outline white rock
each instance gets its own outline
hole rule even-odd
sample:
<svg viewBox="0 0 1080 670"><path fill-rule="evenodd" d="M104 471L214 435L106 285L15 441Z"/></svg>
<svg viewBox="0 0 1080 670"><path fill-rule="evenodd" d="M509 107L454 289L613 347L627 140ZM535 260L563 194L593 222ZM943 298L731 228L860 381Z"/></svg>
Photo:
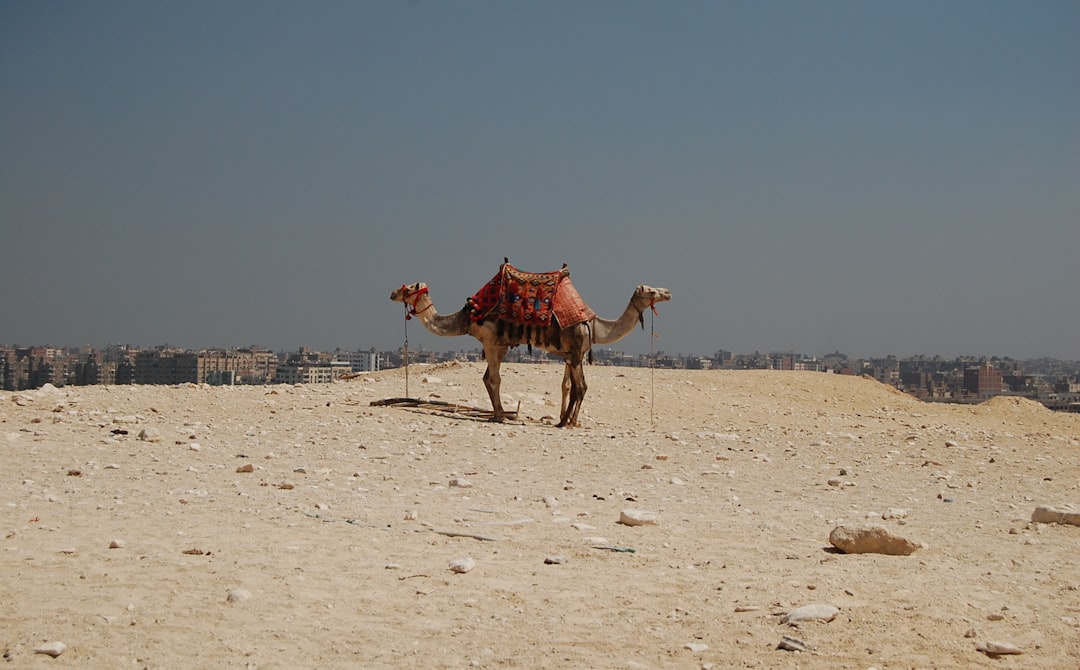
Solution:
<svg viewBox="0 0 1080 670"><path fill-rule="evenodd" d="M254 596L249 590L238 588L230 591L227 596L227 602L243 602L250 599Z"/></svg>
<svg viewBox="0 0 1080 670"><path fill-rule="evenodd" d="M465 557L463 558L456 559L450 562L449 567L452 572L459 573L467 573L476 567L476 563L474 559L470 557Z"/></svg>
<svg viewBox="0 0 1080 670"><path fill-rule="evenodd" d="M620 516L619 523L629 526L657 525L661 522L658 514L650 511L634 509L626 509L621 511Z"/></svg>
<svg viewBox="0 0 1080 670"><path fill-rule="evenodd" d="M125 541L123 540L115 539L110 542L109 547L111 549L116 549L125 547Z"/></svg>
<svg viewBox="0 0 1080 670"><path fill-rule="evenodd" d="M705 651L709 648L707 644L701 643L687 643L684 647L694 653L700 653Z"/></svg>
<svg viewBox="0 0 1080 670"><path fill-rule="evenodd" d="M1023 653L1021 649L1011 643L988 641L976 645L976 649L990 655L1017 655Z"/></svg>
<svg viewBox="0 0 1080 670"><path fill-rule="evenodd" d="M805 605L788 612L781 620L782 623L793 624L804 621L823 621L828 622L833 620L839 613L839 608L831 605L820 603Z"/></svg>
<svg viewBox="0 0 1080 670"><path fill-rule="evenodd" d="M454 478L449 481L449 487L467 488L471 488L473 485L469 480L462 478Z"/></svg>
<svg viewBox="0 0 1080 670"><path fill-rule="evenodd" d="M34 654L45 654L55 658L62 654L66 650L67 646L64 642L58 641L53 641L34 648Z"/></svg>

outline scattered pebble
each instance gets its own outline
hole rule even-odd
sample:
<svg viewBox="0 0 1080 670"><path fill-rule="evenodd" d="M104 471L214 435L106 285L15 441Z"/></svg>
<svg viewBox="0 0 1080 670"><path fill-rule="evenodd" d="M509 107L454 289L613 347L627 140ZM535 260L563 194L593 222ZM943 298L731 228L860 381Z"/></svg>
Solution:
<svg viewBox="0 0 1080 670"><path fill-rule="evenodd" d="M253 594L249 591L241 588L230 590L227 596L227 601L233 603L246 601L252 598Z"/></svg>
<svg viewBox="0 0 1080 670"><path fill-rule="evenodd" d="M561 555L553 555L545 557L544 562L546 564L564 564L568 561L566 557Z"/></svg>
<svg viewBox="0 0 1080 670"><path fill-rule="evenodd" d="M237 467L236 472L239 473L250 473L254 472L254 468L253 464L249 463Z"/></svg>
<svg viewBox="0 0 1080 670"><path fill-rule="evenodd" d="M110 542L109 547L111 549L115 549L124 548L126 544L124 540L115 539Z"/></svg>
<svg viewBox="0 0 1080 670"><path fill-rule="evenodd" d="M476 567L476 562L471 556L452 560L449 565L449 569L453 572L458 573L466 573L472 570Z"/></svg>
<svg viewBox="0 0 1080 670"><path fill-rule="evenodd" d="M621 511L620 516L619 523L629 526L658 525L660 521L658 514L654 512L635 509L626 509Z"/></svg>
<svg viewBox="0 0 1080 670"><path fill-rule="evenodd" d="M1038 523L1054 523L1080 526L1080 508L1074 505L1065 505L1058 507L1047 505L1040 505L1034 510L1031 516L1031 521Z"/></svg>
<svg viewBox="0 0 1080 670"><path fill-rule="evenodd" d="M983 652L989 656L1010 655L1016 655L1024 653L1021 649L1011 643L1003 642L988 641L982 642L976 644L976 650Z"/></svg>
<svg viewBox="0 0 1080 670"><path fill-rule="evenodd" d="M910 555L919 549L921 545L892 533L884 526L873 524L851 526L837 526L830 532L829 541L833 546L848 554L871 553L890 555Z"/></svg>
<svg viewBox="0 0 1080 670"><path fill-rule="evenodd" d="M691 642L683 646L694 654L701 653L705 651L709 648L707 644L702 643L698 643Z"/></svg>
<svg viewBox="0 0 1080 670"><path fill-rule="evenodd" d="M808 651L808 646L800 639L788 636L783 636L777 646L777 649L796 652L804 652Z"/></svg>
<svg viewBox="0 0 1080 670"><path fill-rule="evenodd" d="M781 623L786 623L792 625L805 621L819 621L830 622L839 614L840 609L832 605L820 603L815 603L802 606L792 610L782 617Z"/></svg>
<svg viewBox="0 0 1080 670"><path fill-rule="evenodd" d="M34 653L48 655L54 658L59 656L67 650L67 645L61 641L53 641L34 648Z"/></svg>

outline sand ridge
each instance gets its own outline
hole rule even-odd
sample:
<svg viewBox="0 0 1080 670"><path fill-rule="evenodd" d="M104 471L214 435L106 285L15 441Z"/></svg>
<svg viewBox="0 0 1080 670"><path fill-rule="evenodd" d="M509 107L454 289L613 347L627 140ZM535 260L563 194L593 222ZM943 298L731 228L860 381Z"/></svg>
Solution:
<svg viewBox="0 0 1080 670"><path fill-rule="evenodd" d="M1076 668L1080 657L1080 570L1074 561L1080 527L1028 523L1036 505L1080 503L1080 418L1007 398L972 406L926 404L867 379L815 373L646 370L590 366L580 430L555 429L562 366L507 364L503 372L504 405L521 408L522 421L497 424L425 410L370 406L371 401L405 395L403 369L324 386L212 387L91 386L0 394L0 646L15 667L258 668L334 667L513 668ZM479 364L411 367L409 395L487 408ZM845 555L830 549L827 536L838 523L877 522L926 545L911 556ZM781 624L788 611L818 602L841 610L829 623ZM658 525L629 526L617 522L626 508L656 513ZM1024 653L992 658L975 648L989 641L1012 643ZM32 650L55 639L68 646L56 659ZM804 641L806 653L776 649L784 635ZM468 556L476 568L455 574L449 563Z"/></svg>

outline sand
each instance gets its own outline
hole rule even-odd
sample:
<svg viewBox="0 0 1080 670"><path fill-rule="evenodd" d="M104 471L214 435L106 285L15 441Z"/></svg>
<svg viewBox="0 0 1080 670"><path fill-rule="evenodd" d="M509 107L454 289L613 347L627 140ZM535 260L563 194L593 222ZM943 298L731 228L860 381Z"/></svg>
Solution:
<svg viewBox="0 0 1080 670"><path fill-rule="evenodd" d="M590 367L581 429L555 429L561 365L506 365L503 392L507 408L520 407L523 420L500 424L428 410L370 406L370 401L406 395L402 369L329 385L300 387L90 386L0 394L0 647L10 668L1079 668L1080 664L1080 526L1029 523L1036 506L1080 504L1080 416L1053 413L1032 402L999 398L977 406L927 405L868 379L815 373L683 371ZM479 364L412 366L409 395L487 408ZM910 556L839 553L827 541L835 526L871 522L923 545ZM833 620L782 624L787 612L815 603L840 609ZM659 521L639 526L618 523L628 509ZM1023 653L988 657L986 643L1011 645ZM55 640L67 648L56 658L33 650ZM451 571L451 562L470 557L476 566L466 572ZM807 651L777 649L784 637L797 639Z"/></svg>

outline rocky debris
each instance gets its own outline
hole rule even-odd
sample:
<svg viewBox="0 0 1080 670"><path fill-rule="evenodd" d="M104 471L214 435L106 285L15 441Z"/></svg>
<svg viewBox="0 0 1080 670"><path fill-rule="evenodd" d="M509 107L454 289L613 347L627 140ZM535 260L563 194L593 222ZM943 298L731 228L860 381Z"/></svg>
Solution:
<svg viewBox="0 0 1080 670"><path fill-rule="evenodd" d="M1034 510L1031 516L1031 521L1037 523L1055 523L1080 526L1080 507L1073 505L1065 505L1058 507L1046 505L1040 505Z"/></svg>
<svg viewBox="0 0 1080 670"><path fill-rule="evenodd" d="M35 654L44 654L55 658L66 652L67 646L63 641L54 641L37 646L33 650Z"/></svg>
<svg viewBox="0 0 1080 670"><path fill-rule="evenodd" d="M797 652L806 652L810 648L800 639L788 636L783 636L777 646L777 650L783 650Z"/></svg>
<svg viewBox="0 0 1080 670"><path fill-rule="evenodd" d="M458 573L466 573L472 570L476 567L476 562L471 556L452 560L449 565L449 569L453 572Z"/></svg>
<svg viewBox="0 0 1080 670"><path fill-rule="evenodd" d="M151 427L141 429L138 435L138 439L142 441L159 442L162 440L160 432L157 428Z"/></svg>
<svg viewBox="0 0 1080 670"><path fill-rule="evenodd" d="M236 472L239 473L250 473L254 472L254 468L253 464L249 463L237 467Z"/></svg>
<svg viewBox="0 0 1080 670"><path fill-rule="evenodd" d="M473 487L472 482L467 479L463 478L454 478L449 481L449 487L464 488L469 488Z"/></svg>
<svg viewBox="0 0 1080 670"><path fill-rule="evenodd" d="M864 524L852 526L841 525L834 528L829 535L829 540L832 545L845 553L851 554L864 553L873 553L889 555L910 555L919 549L921 545L910 540L891 533L888 529L883 526L875 524Z"/></svg>
<svg viewBox="0 0 1080 670"><path fill-rule="evenodd" d="M619 524L630 526L657 525L661 522L658 514L650 511L635 509L623 509L620 514Z"/></svg>
<svg viewBox="0 0 1080 670"><path fill-rule="evenodd" d="M229 591L226 600L231 603L243 602L250 599L254 596L250 591L240 588Z"/></svg>
<svg viewBox="0 0 1080 670"><path fill-rule="evenodd" d="M792 610L782 617L781 622L790 625L795 625L801 622L812 621L817 621L830 622L839 614L840 609L832 605L821 603L815 603L802 606Z"/></svg>
<svg viewBox="0 0 1080 670"><path fill-rule="evenodd" d="M553 555L545 557L544 562L546 564L563 564L567 562L567 557L560 555Z"/></svg>
<svg viewBox="0 0 1080 670"><path fill-rule="evenodd" d="M1024 653L1021 649L1011 643L1005 642L985 641L976 644L976 650L980 651L991 657L1003 655L1018 655Z"/></svg>
<svg viewBox="0 0 1080 670"><path fill-rule="evenodd" d="M691 642L684 645L684 649L685 648L696 654L701 653L709 649L708 644Z"/></svg>

